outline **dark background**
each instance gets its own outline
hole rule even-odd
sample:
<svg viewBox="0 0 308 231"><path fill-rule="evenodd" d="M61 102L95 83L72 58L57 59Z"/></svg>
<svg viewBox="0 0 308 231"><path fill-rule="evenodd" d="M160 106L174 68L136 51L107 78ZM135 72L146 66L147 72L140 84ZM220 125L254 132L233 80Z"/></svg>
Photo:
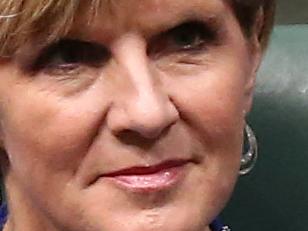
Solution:
<svg viewBox="0 0 308 231"><path fill-rule="evenodd" d="M278 8L275 28L270 45L258 76L253 110L249 116L248 121L256 134L258 141L260 157L255 168L251 174L240 178L230 202L222 215L224 221L231 226L232 231L308 231L308 23L308 4L308 0L278 0Z"/></svg>
<svg viewBox="0 0 308 231"><path fill-rule="evenodd" d="M308 23L308 0L277 0L277 8L278 8L276 20L278 24L291 24Z"/></svg>

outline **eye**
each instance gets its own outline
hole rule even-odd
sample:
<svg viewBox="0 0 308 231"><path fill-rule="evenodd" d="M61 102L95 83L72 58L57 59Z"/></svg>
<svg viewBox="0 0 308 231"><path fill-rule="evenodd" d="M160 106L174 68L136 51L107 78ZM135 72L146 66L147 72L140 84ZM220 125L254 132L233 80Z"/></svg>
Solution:
<svg viewBox="0 0 308 231"><path fill-rule="evenodd" d="M206 37L205 34L204 27L201 23L193 22L189 22L191 23L186 23L179 26L171 30L167 33L167 37L170 39L170 43L174 44L173 45L183 49L188 49L200 47L205 41Z"/></svg>
<svg viewBox="0 0 308 231"><path fill-rule="evenodd" d="M106 48L98 44L85 41L68 39L63 39L56 43L51 45L43 50L39 56L33 64L31 69L34 71L38 71L43 69L52 70L56 70L71 71L77 68L82 65L94 67L98 67L102 65L109 59L110 55Z"/></svg>
<svg viewBox="0 0 308 231"><path fill-rule="evenodd" d="M217 35L215 29L208 27L205 23L198 21L190 21L181 24L165 32L153 39L151 43L151 47L149 49L149 53L173 52L184 51L196 51L200 50L205 47L205 45L212 43L216 40Z"/></svg>

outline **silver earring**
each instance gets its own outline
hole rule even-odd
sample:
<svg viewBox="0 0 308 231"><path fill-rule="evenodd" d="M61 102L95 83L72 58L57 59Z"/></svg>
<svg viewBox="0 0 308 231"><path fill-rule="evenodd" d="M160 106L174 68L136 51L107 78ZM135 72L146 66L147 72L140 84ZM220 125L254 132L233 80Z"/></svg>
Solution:
<svg viewBox="0 0 308 231"><path fill-rule="evenodd" d="M239 173L241 175L246 175L251 172L251 171L254 167L257 161L258 157L258 151L257 140L252 129L251 128L248 124L246 124L245 129L245 135L243 136L247 137L247 142L248 148L247 152L244 153L241 159L241 165Z"/></svg>

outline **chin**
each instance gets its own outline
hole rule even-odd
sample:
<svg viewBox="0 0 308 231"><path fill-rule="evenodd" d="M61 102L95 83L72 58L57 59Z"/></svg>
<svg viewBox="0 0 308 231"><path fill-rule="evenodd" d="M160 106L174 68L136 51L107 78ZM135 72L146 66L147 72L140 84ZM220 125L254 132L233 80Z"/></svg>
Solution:
<svg viewBox="0 0 308 231"><path fill-rule="evenodd" d="M191 192L182 192L184 191L178 193L162 192L149 194L142 196L131 195L119 196L119 194L113 192L113 195L117 195L117 200L112 202L105 202L97 198L95 203L91 204L87 203L87 212L84 218L87 222L86 229L80 229L80 231L99 231L103 230L110 231L205 231L217 214L219 208L216 204L214 208L201 198L197 199L196 197L191 200L184 195L191 194ZM184 197L178 197L181 193ZM125 202L121 199L125 198ZM199 196L201 193L199 190Z"/></svg>
<svg viewBox="0 0 308 231"><path fill-rule="evenodd" d="M137 190L131 188L131 184L127 186L114 180L101 179L81 190L67 191L65 194L66 201L70 204L68 212L64 206L60 215L57 207L57 218L72 230L77 231L162 231L205 231L224 206L232 191L236 178L236 174L226 170L215 174L210 170L217 167L209 164L206 172L205 167L194 164L189 164L186 169L172 184L164 184L150 190L143 187ZM224 175L227 171L228 174L224 181L216 179L225 179L220 175ZM67 217L70 214L74 214L74 216ZM66 224L67 221L74 223Z"/></svg>
<svg viewBox="0 0 308 231"><path fill-rule="evenodd" d="M101 219L97 221L97 226L86 230L97 231L103 230L110 231L164 231L202 231L207 230L208 225L204 218L203 220L200 215L198 216L193 212L192 214L189 209L183 210L179 210L180 209L175 207L171 208L157 208L147 209L131 214L123 215L125 214L114 214L114 216L107 219Z"/></svg>

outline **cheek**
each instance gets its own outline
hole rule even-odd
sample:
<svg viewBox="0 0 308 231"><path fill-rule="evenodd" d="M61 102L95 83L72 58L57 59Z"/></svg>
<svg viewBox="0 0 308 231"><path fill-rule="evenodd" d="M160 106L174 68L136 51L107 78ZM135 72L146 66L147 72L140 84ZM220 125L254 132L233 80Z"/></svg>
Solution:
<svg viewBox="0 0 308 231"><path fill-rule="evenodd" d="M176 91L172 91L172 98L181 114L181 118L189 125L190 133L194 135L195 140L199 140L201 149L196 150L204 154L205 164L202 175L207 177L207 181L219 181L221 187L216 187L217 191L209 194L214 195L223 194L228 195L237 177L240 163L240 157L242 146L242 140L245 117L245 108L246 104L249 99L246 93L246 86L250 71L250 66L246 59L244 53L237 55L223 56L215 62L209 62L205 66L196 66L190 74L185 69L185 74L179 75L177 79L169 80L168 86L175 86ZM168 76L173 74L169 71ZM206 184L211 186L211 183Z"/></svg>
<svg viewBox="0 0 308 231"><path fill-rule="evenodd" d="M69 179L74 173L98 131L98 124L103 116L106 108L106 101L98 100L94 101L89 99L98 98L102 99L105 97L96 95L92 91L76 97L61 98L47 92L39 91L32 87L24 86L21 88L16 87L12 89L13 93L8 95L7 101L11 103L5 106L5 114L3 120L4 141L10 164L11 171L20 176L34 177L32 179L44 179L51 183L51 177L60 177Z"/></svg>
<svg viewBox="0 0 308 231"><path fill-rule="evenodd" d="M245 85L247 77L247 73L244 69L233 68L241 65L234 63L230 65L217 63L210 65L205 69L200 68L200 71L191 75L180 76L181 81L175 81L171 84L176 85L177 91L174 91L172 95L173 99L177 105L178 109L184 118L198 130L203 130L203 135L214 142L220 142L218 138L227 140L237 132L243 128L245 104L248 99L245 93Z"/></svg>

